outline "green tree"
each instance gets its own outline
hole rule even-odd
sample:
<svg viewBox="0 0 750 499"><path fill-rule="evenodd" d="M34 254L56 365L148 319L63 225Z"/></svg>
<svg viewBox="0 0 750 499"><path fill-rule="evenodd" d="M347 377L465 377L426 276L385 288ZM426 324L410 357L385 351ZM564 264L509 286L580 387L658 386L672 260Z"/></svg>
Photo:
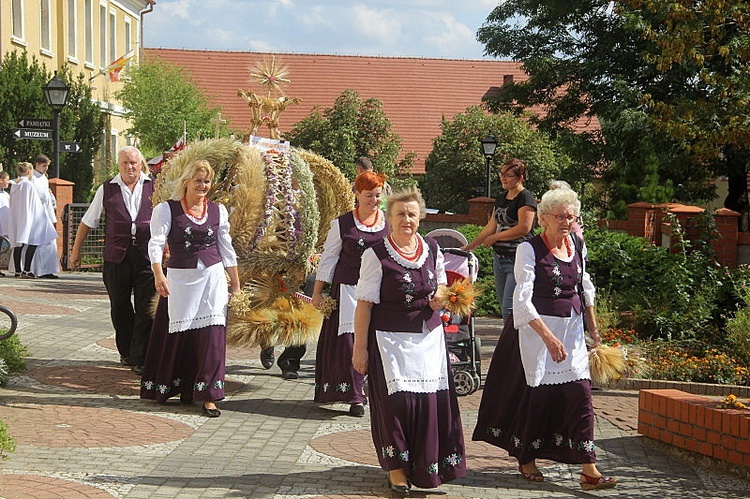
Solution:
<svg viewBox="0 0 750 499"><path fill-rule="evenodd" d="M93 182L93 161L101 145L101 138L104 134L105 118L98 104L92 98L92 89L84 75L80 74L74 79L66 66L61 73L61 77L71 87L66 107L63 108L60 119L60 140L77 142L82 149L77 153L60 153L60 177L75 183L73 196L75 202L88 202Z"/></svg>
<svg viewBox="0 0 750 499"><path fill-rule="evenodd" d="M415 153L407 153L402 160L398 159L402 149L402 138L392 131L392 124L384 112L382 102L378 99L372 98L362 101L355 90L345 90L335 101L333 107L315 111L299 122L285 136L293 146L305 148L325 157L340 169L348 178L353 179L356 173L354 163L359 156L368 156L372 160L375 170L386 174L389 178L393 178L398 174L407 174L411 171L415 158Z"/></svg>
<svg viewBox="0 0 750 499"><path fill-rule="evenodd" d="M19 120L23 118L34 118L47 119L52 118L52 110L46 103L42 88L50 80L50 75L46 68L33 55L30 61L26 51L12 51L5 54L0 67L0 158L11 177L15 176L15 165L21 161L31 161L35 155L42 153L52 156L52 141L24 140L15 139L12 133L14 128L19 126Z"/></svg>
<svg viewBox="0 0 750 499"><path fill-rule="evenodd" d="M698 2L678 2L662 0L621 0L620 12L628 27L647 44L650 49L641 54L644 61L655 69L661 81L674 81L679 78L680 85L672 88L670 92L660 92L652 86L644 88L642 99L658 131L685 142L690 153L697 161L714 166L719 172L728 175L730 195L725 202L726 206L742 213L742 230L750 230L750 210L747 199L747 170L750 163L750 124L748 120L748 106L750 102L750 2L734 0L710 0Z"/></svg>
<svg viewBox="0 0 750 499"><path fill-rule="evenodd" d="M508 0L494 9L478 33L478 40L485 44L487 54L520 60L529 77L527 81L503 85L498 93L485 101L490 110L519 112L529 108L542 108L545 112L534 117L535 124L562 143L577 163L589 165L588 177L601 176L604 181L600 206L607 207L617 215L623 215L622 207L639 199L640 192L649 192L654 201L671 201L673 197L686 202L709 200L714 192L705 188L706 180L714 171L711 164L692 158L684 138L666 134L656 128L645 112L643 98L648 94L664 97L681 92L690 75L681 71L663 72L643 56L654 51L656 46L626 14L622 3L605 0L572 0L565 2L543 2L536 0ZM576 125L597 117L602 125L600 131L576 134ZM671 187L655 191L654 185L667 186L671 180ZM624 182L631 188L619 188Z"/></svg>
<svg viewBox="0 0 750 499"><path fill-rule="evenodd" d="M18 140L13 138L12 132L21 118L52 118L52 110L47 104L42 90L51 77L50 71L33 56L30 61L26 52L13 51L6 54L0 66L0 159L6 166L11 175L15 176L15 164L21 161L31 161L36 154L45 153L54 160L52 141ZM104 128L104 117L97 103L93 102L91 88L83 74L74 79L67 64L57 75L70 86L68 100L60 115L60 141L75 141L81 145L80 153L61 153L59 169L61 178L74 182L74 202L87 202L93 175L92 162L99 149ZM58 165L52 165L50 175L58 171Z"/></svg>
<svg viewBox="0 0 750 499"><path fill-rule="evenodd" d="M213 136L215 128L211 123L211 119L216 116L221 108L209 106L208 99L193 81L191 75L183 68L169 64L160 59L142 61L139 66L131 66L127 71L124 86L115 95L127 110L124 116L133 124L127 131L140 140L142 151L147 155L156 155L171 147L182 136L184 123L190 137Z"/></svg>
<svg viewBox="0 0 750 499"><path fill-rule="evenodd" d="M443 120L441 135L435 139L433 149L425 161L426 173L419 181L421 189L430 207L457 212L468 212L468 199L486 194L486 164L479 142L488 132L498 138L498 147L492 161L492 194L497 195L501 189L496 170L505 160L515 157L522 159L526 164L529 171L529 179L523 184L538 197L546 191L551 180L559 178L571 167L571 162L565 154L560 153L553 142L544 134L534 130L525 120L508 114L489 115L477 105L456 116L453 121Z"/></svg>

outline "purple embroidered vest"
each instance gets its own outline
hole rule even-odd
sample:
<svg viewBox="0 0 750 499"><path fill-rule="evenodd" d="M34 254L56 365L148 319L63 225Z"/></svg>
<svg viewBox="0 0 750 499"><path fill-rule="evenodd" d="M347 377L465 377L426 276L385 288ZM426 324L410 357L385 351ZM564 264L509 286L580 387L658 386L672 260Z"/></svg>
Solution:
<svg viewBox="0 0 750 499"><path fill-rule="evenodd" d="M382 240L387 234L387 229L386 225L381 231L372 232L360 231L357 227L354 218L353 212L348 212L338 218L340 233L342 244L338 262L333 275L332 284L336 285L341 284L356 285L359 277L359 270L361 266L361 257L365 250L378 241Z"/></svg>
<svg viewBox="0 0 750 499"><path fill-rule="evenodd" d="M170 257L167 263L167 268L192 269L197 268L199 258L207 268L221 262L217 243L218 229L220 218L218 204L209 201L207 205L207 221L202 224L196 224L186 215L179 201L169 200L168 202L172 217L171 228L167 237L170 253Z"/></svg>
<svg viewBox="0 0 750 499"><path fill-rule="evenodd" d="M103 184L103 207L106 215L105 228L104 261L116 263L122 263L129 247L135 245L140 251L145 259L148 260L147 248L150 237L150 223L152 212L153 181L143 181L141 204L135 222L135 240L131 232L131 226L133 222L123 199L120 184L112 183L110 179Z"/></svg>
<svg viewBox="0 0 750 499"><path fill-rule="evenodd" d="M534 250L536 263L535 270L535 277L532 302L539 314L560 317L570 317L572 308L580 315L582 309L580 297L577 290L581 282L583 268L580 254L576 251L571 262L565 262L555 258L545 244L541 236L536 236L529 241Z"/></svg>
<svg viewBox="0 0 750 499"><path fill-rule="evenodd" d="M429 248L429 253L422 267L418 269L405 268L392 259L387 251L384 239L371 246L382 263L383 275L380 291L380 303L373 305L371 317L371 327L378 330L422 333L423 320L431 330L442 324L438 312L431 309L429 305L430 298L437 289L437 277L435 267L438 248L436 241L430 238L425 238Z"/></svg>

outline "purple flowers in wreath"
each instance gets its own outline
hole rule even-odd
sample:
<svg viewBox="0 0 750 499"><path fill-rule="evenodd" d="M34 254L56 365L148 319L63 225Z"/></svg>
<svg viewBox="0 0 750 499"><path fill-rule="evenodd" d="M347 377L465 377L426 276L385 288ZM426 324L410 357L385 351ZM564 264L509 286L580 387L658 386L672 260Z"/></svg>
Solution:
<svg viewBox="0 0 750 499"><path fill-rule="evenodd" d="M298 255L298 244L299 234L296 227L299 214L296 208L297 202L297 193L293 187L292 169L288 155L270 148L263 155L266 171L267 187L264 213L250 244L251 251L259 246L272 223L279 239L285 242L287 247L287 260L294 261Z"/></svg>

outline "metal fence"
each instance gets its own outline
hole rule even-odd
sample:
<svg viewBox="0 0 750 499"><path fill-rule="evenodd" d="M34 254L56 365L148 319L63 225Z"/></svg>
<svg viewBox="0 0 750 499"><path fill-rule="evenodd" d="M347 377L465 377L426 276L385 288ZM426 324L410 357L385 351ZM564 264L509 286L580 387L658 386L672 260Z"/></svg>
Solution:
<svg viewBox="0 0 750 499"><path fill-rule="evenodd" d="M62 262L63 268L70 270L70 253L73 247L77 231L82 218L89 206L89 203L70 203L65 206L63 214L63 247ZM104 220L105 216L103 213L98 228L90 230L81 249L81 269L93 269L100 270L103 264L103 257L105 234L104 228L105 226Z"/></svg>

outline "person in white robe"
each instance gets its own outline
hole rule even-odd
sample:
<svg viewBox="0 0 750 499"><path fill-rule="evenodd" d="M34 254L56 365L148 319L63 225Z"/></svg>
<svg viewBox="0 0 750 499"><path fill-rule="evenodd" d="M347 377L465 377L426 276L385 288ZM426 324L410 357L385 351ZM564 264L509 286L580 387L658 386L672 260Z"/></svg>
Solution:
<svg viewBox="0 0 750 499"><path fill-rule="evenodd" d="M49 218L32 182L33 172L33 166L27 162L21 162L18 166L18 179L11 189L9 207L9 227L8 231L10 244L13 249L13 257L11 261L12 269L18 277L36 277L31 270L31 264L37 247L53 241L57 238L57 233Z"/></svg>

